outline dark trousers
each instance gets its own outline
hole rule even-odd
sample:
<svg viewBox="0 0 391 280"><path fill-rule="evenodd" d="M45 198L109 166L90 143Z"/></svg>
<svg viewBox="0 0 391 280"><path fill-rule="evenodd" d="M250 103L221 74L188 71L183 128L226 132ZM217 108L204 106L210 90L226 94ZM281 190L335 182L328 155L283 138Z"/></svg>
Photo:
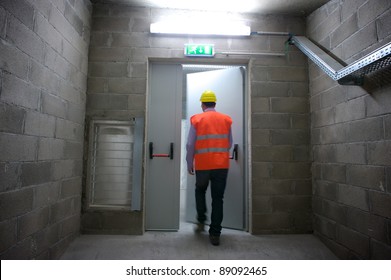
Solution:
<svg viewBox="0 0 391 280"><path fill-rule="evenodd" d="M196 185L195 194L196 202L197 218L200 223L204 223L206 219L206 214L207 210L205 194L210 180L211 184L212 209L211 216L211 221L209 231L209 235L220 236L222 227L221 228L221 224L223 219L223 201L227 178L228 173L228 169L214 169L212 170L204 170L196 171Z"/></svg>

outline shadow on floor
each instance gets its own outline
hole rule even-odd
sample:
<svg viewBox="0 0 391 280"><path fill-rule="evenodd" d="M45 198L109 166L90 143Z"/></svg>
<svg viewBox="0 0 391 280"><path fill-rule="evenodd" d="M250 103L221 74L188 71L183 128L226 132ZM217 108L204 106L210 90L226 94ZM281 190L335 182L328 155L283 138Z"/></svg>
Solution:
<svg viewBox="0 0 391 280"><path fill-rule="evenodd" d="M73 241L61 257L62 260L174 260L205 260L209 259L220 260L334 260L338 258L315 236L310 234L284 235L252 235L246 232L227 229L223 229L220 246L212 246L209 242L208 233L193 233L194 224L182 223L179 232L162 232L150 231L141 236L125 235L81 235Z"/></svg>

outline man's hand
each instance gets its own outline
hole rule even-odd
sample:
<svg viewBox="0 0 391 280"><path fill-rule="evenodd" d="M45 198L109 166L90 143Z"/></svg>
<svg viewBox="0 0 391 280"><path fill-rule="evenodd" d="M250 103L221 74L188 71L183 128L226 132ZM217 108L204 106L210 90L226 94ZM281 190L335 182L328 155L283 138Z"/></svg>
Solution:
<svg viewBox="0 0 391 280"><path fill-rule="evenodd" d="M194 169L192 168L190 169L188 169L188 173L191 175L194 175Z"/></svg>

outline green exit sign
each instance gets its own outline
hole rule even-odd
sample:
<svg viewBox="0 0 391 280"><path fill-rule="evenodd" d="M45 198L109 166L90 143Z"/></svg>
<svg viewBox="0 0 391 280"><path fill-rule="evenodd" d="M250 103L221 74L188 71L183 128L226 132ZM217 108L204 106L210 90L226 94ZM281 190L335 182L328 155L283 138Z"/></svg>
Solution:
<svg viewBox="0 0 391 280"><path fill-rule="evenodd" d="M214 45L212 44L185 44L184 52L185 56L192 56L209 57L213 57L214 55Z"/></svg>

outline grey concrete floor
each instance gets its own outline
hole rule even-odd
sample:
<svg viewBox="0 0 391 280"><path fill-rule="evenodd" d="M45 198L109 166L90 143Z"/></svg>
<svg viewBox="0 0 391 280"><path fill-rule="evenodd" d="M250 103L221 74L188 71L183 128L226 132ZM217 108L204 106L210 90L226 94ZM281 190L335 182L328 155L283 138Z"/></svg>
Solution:
<svg viewBox="0 0 391 280"><path fill-rule="evenodd" d="M123 235L82 235L76 238L70 245L62 256L61 260L176 260L206 260L210 259L219 260L334 260L338 258L315 236L310 234L284 235L252 235L246 232L227 229L223 229L220 246L214 246L210 244L207 231L202 233L194 233L194 224L186 223L181 223L179 232L157 232L151 231L139 236Z"/></svg>

